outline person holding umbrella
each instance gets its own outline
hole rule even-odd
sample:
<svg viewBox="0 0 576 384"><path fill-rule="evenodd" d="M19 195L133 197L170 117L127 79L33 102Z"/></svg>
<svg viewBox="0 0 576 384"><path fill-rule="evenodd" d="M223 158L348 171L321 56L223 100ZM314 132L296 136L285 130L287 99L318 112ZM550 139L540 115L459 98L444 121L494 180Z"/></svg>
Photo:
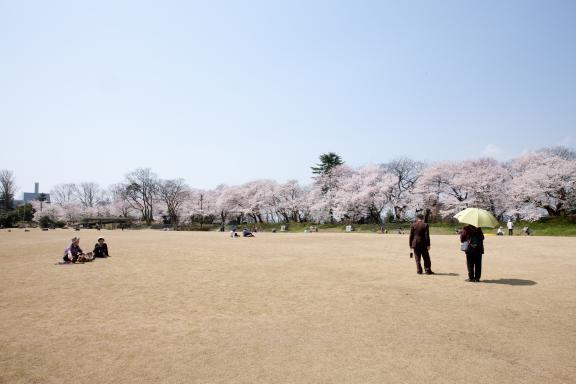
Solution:
<svg viewBox="0 0 576 384"><path fill-rule="evenodd" d="M472 282L479 282L480 280L482 269L482 256L484 252L484 244L483 246L484 235L481 228L469 224L463 228L460 237L461 242L467 244L465 251L468 271L468 279L465 281Z"/></svg>
<svg viewBox="0 0 576 384"><path fill-rule="evenodd" d="M466 256L468 273L468 282L479 282L481 277L482 267L482 256L484 253L484 236L481 227L489 227L493 228L499 224L496 218L489 212L485 210L477 208L467 208L454 216L459 222L467 224L463 229L460 235L461 244L461 250L465 252Z"/></svg>

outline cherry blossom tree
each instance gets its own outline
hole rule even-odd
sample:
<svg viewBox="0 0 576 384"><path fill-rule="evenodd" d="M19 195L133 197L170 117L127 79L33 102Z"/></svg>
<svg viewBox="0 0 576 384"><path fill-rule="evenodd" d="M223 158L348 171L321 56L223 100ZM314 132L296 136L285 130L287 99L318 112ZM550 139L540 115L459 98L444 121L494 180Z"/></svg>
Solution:
<svg viewBox="0 0 576 384"><path fill-rule="evenodd" d="M237 219L235 220L241 219L243 209L241 205L242 196L241 189L237 186L232 186L220 185L214 191L216 196L214 206L215 214L220 220L224 224L231 220Z"/></svg>
<svg viewBox="0 0 576 384"><path fill-rule="evenodd" d="M470 202L471 192L469 183L467 181L465 167L463 163L449 162L444 162L431 165L424 170L422 176L418 182L414 192L418 197L416 205L418 210L426 210L430 211L435 215L446 218L450 217L462 209L467 207Z"/></svg>
<svg viewBox="0 0 576 384"><path fill-rule="evenodd" d="M134 211L132 207L124 198L119 198L114 200L110 203L109 210L111 216L115 216L125 218L132 218L132 212Z"/></svg>
<svg viewBox="0 0 576 384"><path fill-rule="evenodd" d="M62 214L61 219L65 221L70 224L78 223L82 218L87 216L86 211L82 204L76 201L65 203L60 205L61 213Z"/></svg>
<svg viewBox="0 0 576 384"><path fill-rule="evenodd" d="M256 223L260 223L264 222L267 215L272 215L274 212L273 208L275 203L275 191L277 183L269 180L256 180L258 181L249 182L244 184L239 187L238 191L240 198L238 201L238 206L243 215L249 216L250 220Z"/></svg>
<svg viewBox="0 0 576 384"><path fill-rule="evenodd" d="M54 204L42 204L42 209L40 209L41 202L36 200L31 202L31 204L34 210L33 220L39 223L41 219L45 217L49 219L50 221L54 222L63 220L65 215L60 205Z"/></svg>
<svg viewBox="0 0 576 384"><path fill-rule="evenodd" d="M342 178L338 189L334 190L334 194L332 212L333 218L337 221L345 221L349 223L354 223L360 221L366 214L366 209L365 202L362 200L363 194L362 176L356 171L351 171L349 174Z"/></svg>
<svg viewBox="0 0 576 384"><path fill-rule="evenodd" d="M139 212L143 221L149 226L154 220L154 205L157 200L158 188L158 176L149 169L144 169L140 168L126 175L125 181L122 189L121 190L123 199L135 210Z"/></svg>
<svg viewBox="0 0 576 384"><path fill-rule="evenodd" d="M365 207L366 217L370 222L378 223L382 226L382 216L386 208L391 206L393 194L397 185L397 180L394 174L390 173L386 167L374 165L359 168L360 181L362 186L360 199Z"/></svg>
<svg viewBox="0 0 576 384"><path fill-rule="evenodd" d="M206 223L212 223L217 215L216 206L217 193L213 190L190 189L187 197L182 206L182 215L185 219L185 221L199 223L201 228Z"/></svg>
<svg viewBox="0 0 576 384"><path fill-rule="evenodd" d="M352 175L353 169L346 165L337 165L315 178L312 188L309 194L309 199L310 213L313 220L320 223L325 222L333 222L337 219L334 216L334 210L336 209L338 201L337 196L338 191L345 179Z"/></svg>
<svg viewBox="0 0 576 384"><path fill-rule="evenodd" d="M189 198L190 189L186 184L183 179L175 179L173 180L160 180L158 183L158 198L165 208L168 215L173 226L175 226L179 224L180 219L184 202Z"/></svg>
<svg viewBox="0 0 576 384"><path fill-rule="evenodd" d="M281 220L285 222L299 222L306 221L310 212L309 203L307 198L309 192L306 188L301 186L296 180L291 180L285 183L277 185L274 195L274 204L276 213Z"/></svg>
<svg viewBox="0 0 576 384"><path fill-rule="evenodd" d="M538 216L535 211L542 209L550 216L559 216L568 214L576 208L576 160L563 158L546 152L537 152L525 155L513 161L510 167L513 178L510 188L511 202L509 213L527 216L534 218Z"/></svg>
<svg viewBox="0 0 576 384"><path fill-rule="evenodd" d="M418 208L432 213L432 215L444 218L450 218L459 211L468 207L477 207L486 209L501 217L506 210L506 197L505 186L512 180L508 170L495 160L486 158L457 162L447 162L434 164L425 169L414 192L418 199Z"/></svg>
<svg viewBox="0 0 576 384"><path fill-rule="evenodd" d="M501 218L507 209L507 198L506 187L511 181L511 175L508 169L496 160L488 158L483 158L476 160L470 160L463 163L463 176L466 180L464 182L471 194L470 199L469 206L477 207L485 209L493 213L496 217Z"/></svg>
<svg viewBox="0 0 576 384"><path fill-rule="evenodd" d="M425 166L424 163L407 158L399 158L383 165L387 170L395 179L395 186L391 189L390 199L395 219L403 219L407 210L413 203L413 194L416 184L422 173Z"/></svg>

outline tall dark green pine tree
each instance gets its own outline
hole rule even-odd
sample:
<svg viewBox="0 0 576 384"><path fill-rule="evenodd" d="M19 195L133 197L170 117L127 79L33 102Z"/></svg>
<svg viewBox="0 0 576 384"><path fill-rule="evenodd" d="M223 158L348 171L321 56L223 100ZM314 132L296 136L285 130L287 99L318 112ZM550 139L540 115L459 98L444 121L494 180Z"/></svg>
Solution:
<svg viewBox="0 0 576 384"><path fill-rule="evenodd" d="M324 175L334 167L340 165L344 163L341 157L335 153L330 152L322 154L319 158L321 162L315 166L311 167L313 174L318 175Z"/></svg>

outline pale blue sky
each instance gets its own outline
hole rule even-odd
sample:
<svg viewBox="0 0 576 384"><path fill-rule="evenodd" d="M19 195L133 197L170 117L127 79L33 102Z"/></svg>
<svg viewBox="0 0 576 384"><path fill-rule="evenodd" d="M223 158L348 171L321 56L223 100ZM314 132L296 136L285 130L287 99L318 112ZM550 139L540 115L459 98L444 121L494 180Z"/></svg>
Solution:
<svg viewBox="0 0 576 384"><path fill-rule="evenodd" d="M0 168L13 170L21 190L31 191L36 180L44 191L61 182L99 181L103 186L120 181L126 173L138 167L149 167L163 178L183 177L194 187L211 188L220 183L235 184L262 178L310 182L310 168L322 152L335 151L351 166L385 162L402 155L425 161L456 160L492 154L501 159L519 156L523 151L561 144L574 148L576 135L576 1L542 0L446 1L440 0L346 1L0 1Z"/></svg>

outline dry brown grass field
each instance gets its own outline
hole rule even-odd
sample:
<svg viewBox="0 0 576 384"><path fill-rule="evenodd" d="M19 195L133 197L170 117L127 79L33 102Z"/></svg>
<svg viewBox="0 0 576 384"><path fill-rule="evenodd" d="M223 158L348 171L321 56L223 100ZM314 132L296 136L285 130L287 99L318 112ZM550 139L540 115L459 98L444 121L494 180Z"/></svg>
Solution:
<svg viewBox="0 0 576 384"><path fill-rule="evenodd" d="M227 233L201 233L197 232L58 230L48 231L0 230L0 383L488 383L576 383L576 238L528 237L487 237L482 283L468 283L464 256L455 236L433 236L431 252L435 276L418 275L409 254L407 235L344 234L285 234L257 233L255 238L229 238ZM70 237L79 234L84 251L91 250L99 233L106 238L113 257L79 265L56 265Z"/></svg>

